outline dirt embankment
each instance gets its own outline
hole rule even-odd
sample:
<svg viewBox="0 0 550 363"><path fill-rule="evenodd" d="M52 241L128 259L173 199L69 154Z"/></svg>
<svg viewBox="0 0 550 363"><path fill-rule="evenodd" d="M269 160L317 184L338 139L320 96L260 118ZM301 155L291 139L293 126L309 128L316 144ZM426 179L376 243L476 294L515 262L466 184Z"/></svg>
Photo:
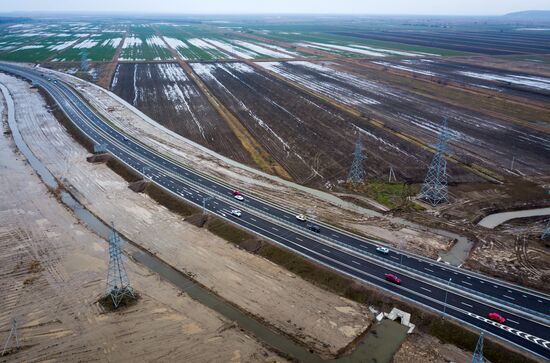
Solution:
<svg viewBox="0 0 550 363"><path fill-rule="evenodd" d="M43 103L38 94L30 94L27 83L10 78L9 82L17 107L32 98L35 108L21 107L18 114L21 124L21 132L33 151L55 175L62 177L65 186L70 189L87 208L104 220L113 220L121 232L132 240L178 269L192 275L195 280L246 311L264 320L323 354L334 354L349 343L370 325L371 316L364 306L339 297L315 287L283 269L265 260L237 248L209 232L182 221L180 216L159 205L148 196L132 192L123 179L104 165L90 164L85 161L86 151L75 142L52 116L43 110ZM35 112L42 116L36 117Z"/></svg>
<svg viewBox="0 0 550 363"><path fill-rule="evenodd" d="M107 274L108 244L81 225L74 217L47 189L17 151L9 135L0 135L0 180L5 191L0 194L0 267L2 297L0 301L0 328L3 345L9 331L12 318L16 318L21 348L0 359L4 361L56 361L63 362L86 361L160 361L169 356L171 360L193 362L223 361L240 362L261 362L286 361L234 327L220 315L189 298L171 285L158 279L157 275L130 260L126 260L126 267L133 286L141 295L139 302L130 308L114 313L107 313L95 302L104 293ZM21 107L30 108L36 94L32 94ZM35 115L39 120L50 116L46 111Z"/></svg>

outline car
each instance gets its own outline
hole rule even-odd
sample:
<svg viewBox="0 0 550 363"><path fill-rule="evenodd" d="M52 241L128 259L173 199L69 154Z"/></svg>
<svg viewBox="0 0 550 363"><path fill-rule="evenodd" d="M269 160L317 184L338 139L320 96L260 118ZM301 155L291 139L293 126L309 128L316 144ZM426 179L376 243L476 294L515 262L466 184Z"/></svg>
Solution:
<svg viewBox="0 0 550 363"><path fill-rule="evenodd" d="M236 200L243 201L244 199L244 197L240 194L236 194L238 195L234 195L234 197Z"/></svg>
<svg viewBox="0 0 550 363"><path fill-rule="evenodd" d="M297 215L295 217L298 221L303 222L307 221L306 220L305 216L301 214Z"/></svg>
<svg viewBox="0 0 550 363"><path fill-rule="evenodd" d="M320 233L321 231L320 227L316 225L312 224L308 224L307 227L310 230L317 233Z"/></svg>
<svg viewBox="0 0 550 363"><path fill-rule="evenodd" d="M499 314L495 312L490 312L489 314L488 312L487 318L491 320L499 323L502 324L507 320Z"/></svg>
<svg viewBox="0 0 550 363"><path fill-rule="evenodd" d="M389 248L381 246L378 246L376 249L376 251L382 254L388 254L389 252Z"/></svg>
<svg viewBox="0 0 550 363"><path fill-rule="evenodd" d="M123 140L125 141L129 141L129 139L125 136L123 136Z"/></svg>
<svg viewBox="0 0 550 363"><path fill-rule="evenodd" d="M231 214L237 217L241 217L242 213L239 209L233 209L232 211L231 209Z"/></svg>
<svg viewBox="0 0 550 363"><path fill-rule="evenodd" d="M400 285L401 283L401 279L400 279L395 275L390 273L386 273L385 276L386 280L393 283Z"/></svg>

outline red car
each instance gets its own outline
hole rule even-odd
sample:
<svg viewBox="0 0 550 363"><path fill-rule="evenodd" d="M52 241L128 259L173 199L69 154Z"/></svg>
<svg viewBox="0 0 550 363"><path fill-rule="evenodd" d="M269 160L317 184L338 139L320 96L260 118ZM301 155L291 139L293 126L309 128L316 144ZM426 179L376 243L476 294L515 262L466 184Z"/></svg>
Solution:
<svg viewBox="0 0 550 363"><path fill-rule="evenodd" d="M396 284L401 284L401 280L396 276L390 273L386 273L385 276L386 280Z"/></svg>
<svg viewBox="0 0 550 363"><path fill-rule="evenodd" d="M495 312L492 312L487 315L488 319L499 323L502 324L507 320L499 314Z"/></svg>

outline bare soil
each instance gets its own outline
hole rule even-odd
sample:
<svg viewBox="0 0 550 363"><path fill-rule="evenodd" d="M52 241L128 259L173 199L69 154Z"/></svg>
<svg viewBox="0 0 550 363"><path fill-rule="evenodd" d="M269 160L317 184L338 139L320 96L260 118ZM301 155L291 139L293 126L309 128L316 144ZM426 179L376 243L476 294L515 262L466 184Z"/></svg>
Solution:
<svg viewBox="0 0 550 363"><path fill-rule="evenodd" d="M442 120L447 118L451 135L450 148L454 156L467 164L473 164L496 172L501 175L512 175L518 171L523 175L537 176L546 175L550 172L550 153L548 147L550 140L548 134L516 123L483 113L483 108L474 111L470 108L460 107L458 101L452 104L442 96L446 91L444 87L439 87L430 98L415 89L417 81L409 79L399 79L386 73L343 63L324 63L329 67L346 72L342 77L332 75L328 72L312 76L310 70L291 63L284 63L289 72L305 82L313 77L318 77L317 82L325 82L358 97L362 96L380 102L376 104L361 103L355 106L385 123L389 128L417 138L428 144L435 143ZM454 182L461 182L461 174L451 169L450 173ZM354 84L345 80L347 72L356 75ZM509 171L513 155L516 159L513 171ZM474 97L462 101L474 101Z"/></svg>
<svg viewBox="0 0 550 363"><path fill-rule="evenodd" d="M425 173L425 169L431 158L432 154L411 143L404 142L394 135L373 126L363 119L349 115L316 98L298 91L290 86L243 63L219 63L217 64L192 64L194 69L213 92L241 121L256 138L260 140L273 157L289 172L296 182L307 185L322 185L327 182L334 183L346 179L353 157L354 144L359 135L363 133L365 152L369 160L364 164L369 177L383 176L392 165L404 177L413 180L421 180ZM460 169L453 169L458 178L466 173Z"/></svg>
<svg viewBox="0 0 550 363"><path fill-rule="evenodd" d="M118 65L113 79L112 88L113 92L167 128L183 136L215 151L223 154L237 161L250 165L254 165L250 156L242 146L239 140L222 118L210 104L204 94L200 91L182 68L176 63L124 63Z"/></svg>
<svg viewBox="0 0 550 363"><path fill-rule="evenodd" d="M47 189L17 151L9 135L0 136L0 181L5 189L0 195L0 266L2 298L0 302L0 336L3 345L9 331L12 318L16 318L21 345L21 350L11 349L0 361L42 362L47 361L69 362L82 361L160 361L169 356L171 360L191 362L224 361L239 362L284 362L285 360L267 349L216 313L196 302L140 265L126 258L126 267L133 286L141 296L136 304L121 311L108 313L96 302L104 293L107 273L108 243L85 228Z"/></svg>
<svg viewBox="0 0 550 363"><path fill-rule="evenodd" d="M27 83L1 75L0 80L9 86L15 102L22 135L32 150L78 199L84 206L104 220L113 220L122 234L167 262L175 268L192 275L194 279L242 309L274 326L324 355L333 355L351 342L370 325L371 315L364 306L320 289L266 260L239 249L211 233L182 221L182 217L159 205L147 195L132 192L125 181L103 164L91 164L85 161L86 153L45 109L39 94L30 92Z"/></svg>
<svg viewBox="0 0 550 363"><path fill-rule="evenodd" d="M426 363L446 363L450 362L461 363L470 363L472 358L472 353L462 350L451 344L444 344L434 337L423 333L414 333L409 335L401 347L396 353L393 358L392 363L415 363L419 362ZM487 363L490 361L486 360Z"/></svg>

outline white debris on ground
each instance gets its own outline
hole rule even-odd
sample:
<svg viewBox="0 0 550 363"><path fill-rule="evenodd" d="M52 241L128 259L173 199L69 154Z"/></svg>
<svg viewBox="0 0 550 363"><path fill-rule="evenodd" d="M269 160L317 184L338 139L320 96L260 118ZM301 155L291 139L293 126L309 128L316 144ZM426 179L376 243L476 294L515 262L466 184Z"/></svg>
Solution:
<svg viewBox="0 0 550 363"><path fill-rule="evenodd" d="M243 59L252 59L258 56L258 54L254 52L238 46L222 41L208 38L204 38L203 41L209 43L217 48L219 48L226 52L227 52Z"/></svg>
<svg viewBox="0 0 550 363"><path fill-rule="evenodd" d="M174 361L198 362L229 361L236 362L267 361L285 361L248 335L232 327L232 322L187 296L170 284L159 279L157 275L129 259L125 259L130 282L140 296L139 302L130 308L106 314L96 302L104 293L107 274L108 244L86 228L48 190L15 148L13 141L8 135L0 135L0 183L4 186L0 198L0 273L2 277L2 289L0 303L0 329L3 343L12 318L17 318L19 337L23 349L2 358L3 360L24 362L39 361L73 362L78 361L161 361L168 356ZM33 118L36 125L49 129L45 134L60 131L60 126L50 127L52 116L45 110L38 94L29 90L28 85L2 75L0 82L9 85L16 95L16 117ZM63 148L64 137L51 138L52 144L38 137L39 131L30 135L27 131L24 139L33 143L42 143L44 148L51 147L55 151ZM84 156L69 145L67 154L57 164L67 164ZM2 113L2 95L0 91L0 116ZM78 165L72 170L78 173Z"/></svg>
<svg viewBox="0 0 550 363"><path fill-rule="evenodd" d="M379 61L374 61L371 63L387 67L402 70L414 73L416 73L429 76L437 76L437 74L433 72L424 70L421 70L401 65L387 62Z"/></svg>
<svg viewBox="0 0 550 363"><path fill-rule="evenodd" d="M499 81L526 86L543 90L550 90L550 78L542 77L531 76L513 75L512 74L506 75L502 75L487 73L482 73L467 71L457 71L456 73L469 77L474 78L493 81Z"/></svg>
<svg viewBox="0 0 550 363"><path fill-rule="evenodd" d="M33 152L48 168L53 174L61 178L65 187L74 192L78 200L101 219L115 222L122 234L176 268L192 275L200 283L253 315L257 316L323 354L334 354L347 345L371 324L371 316L366 307L322 290L306 282L267 260L239 249L207 231L182 221L180 217L159 205L147 196L132 192L123 179L104 165L89 164L85 161L86 151L71 138L55 118L46 112L43 102L38 94L31 91L28 84L14 78L0 75L0 81L6 84L12 92L18 113L21 133ZM36 113L43 115L36 118Z"/></svg>

